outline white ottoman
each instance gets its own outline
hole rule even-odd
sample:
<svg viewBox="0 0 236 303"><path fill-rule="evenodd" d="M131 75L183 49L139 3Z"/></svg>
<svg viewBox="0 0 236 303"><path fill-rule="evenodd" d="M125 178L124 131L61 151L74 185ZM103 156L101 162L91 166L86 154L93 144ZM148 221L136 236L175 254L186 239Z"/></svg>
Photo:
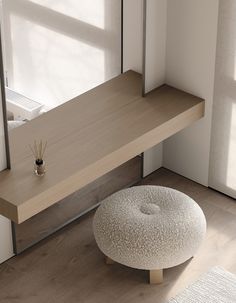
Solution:
<svg viewBox="0 0 236 303"><path fill-rule="evenodd" d="M206 232L206 222L205 217L201 209L195 201L183 193L173 189L159 186L136 186L117 192L104 200L96 212L93 223L94 235L99 248L109 259L133 268L148 270L150 271L150 283L158 283L162 282L162 270L182 263L194 256L201 243Z"/></svg>

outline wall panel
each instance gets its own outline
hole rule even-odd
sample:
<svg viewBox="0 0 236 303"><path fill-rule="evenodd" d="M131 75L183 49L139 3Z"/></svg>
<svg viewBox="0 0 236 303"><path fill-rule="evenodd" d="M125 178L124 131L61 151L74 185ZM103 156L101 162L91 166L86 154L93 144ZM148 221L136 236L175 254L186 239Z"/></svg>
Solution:
<svg viewBox="0 0 236 303"><path fill-rule="evenodd" d="M143 45L143 0L124 0L124 4L123 9L124 12L123 21L123 66L124 72L131 69L142 74Z"/></svg>
<svg viewBox="0 0 236 303"><path fill-rule="evenodd" d="M178 134L166 140L164 144L164 159L163 163L165 167L174 171L204 185L208 186L209 161L211 129L211 123L213 99L215 62L217 32L218 14L218 0L168 0L167 35L166 77L166 83L203 98L206 100L206 110L205 117L190 127L182 131Z"/></svg>
<svg viewBox="0 0 236 303"><path fill-rule="evenodd" d="M145 33L145 38L144 53L145 53L143 65L144 84L145 86L144 93L147 93L165 83L166 73L166 44L167 22L167 0L146 0L145 2L146 6L144 22L146 23L144 27ZM143 175L146 176L156 170L162 166L163 156L163 143L161 143L149 150L144 153L144 170Z"/></svg>
<svg viewBox="0 0 236 303"><path fill-rule="evenodd" d="M220 1L219 16L217 50L216 65L215 84L213 109L212 132L211 150L210 157L210 164L209 185L214 188L236 198L236 0L229 0L227 1Z"/></svg>

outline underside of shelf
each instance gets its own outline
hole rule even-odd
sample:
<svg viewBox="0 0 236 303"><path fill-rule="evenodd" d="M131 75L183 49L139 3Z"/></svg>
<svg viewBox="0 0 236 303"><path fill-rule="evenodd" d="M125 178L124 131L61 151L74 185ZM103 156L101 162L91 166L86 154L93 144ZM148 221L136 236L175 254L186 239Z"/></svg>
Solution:
<svg viewBox="0 0 236 303"><path fill-rule="evenodd" d="M28 219L122 164L190 125L204 116L204 100L166 85L162 86L148 94L145 98L141 97L142 83L141 75L133 71L129 71L50 111L18 128L11 131L10 136L12 170L0 172L0 213L15 222L20 223ZM48 141L46 159L47 171L44 177L38 177L33 174L33 158L28 145L41 138Z"/></svg>

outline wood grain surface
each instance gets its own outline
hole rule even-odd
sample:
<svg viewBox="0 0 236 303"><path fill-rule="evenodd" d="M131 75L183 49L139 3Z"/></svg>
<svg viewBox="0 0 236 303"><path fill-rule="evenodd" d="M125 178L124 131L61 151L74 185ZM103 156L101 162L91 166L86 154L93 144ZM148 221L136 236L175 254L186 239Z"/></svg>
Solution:
<svg viewBox="0 0 236 303"><path fill-rule="evenodd" d="M12 170L0 172L0 213L19 224L54 204L108 172L155 145L201 118L204 114L204 100L165 85L149 93L145 98L141 97L141 75L133 71L129 71L50 111L22 126L13 130L10 135L11 148ZM46 175L40 178L33 174L33 158L28 145L34 142L35 138L48 140L48 147L46 154Z"/></svg>

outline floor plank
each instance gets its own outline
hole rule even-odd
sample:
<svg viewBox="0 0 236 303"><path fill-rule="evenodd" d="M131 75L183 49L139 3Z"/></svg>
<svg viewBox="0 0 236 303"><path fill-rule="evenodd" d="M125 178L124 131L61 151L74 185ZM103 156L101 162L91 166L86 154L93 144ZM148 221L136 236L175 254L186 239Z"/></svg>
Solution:
<svg viewBox="0 0 236 303"><path fill-rule="evenodd" d="M93 213L84 217L71 225L20 255L0 265L0 303L39 303L43 302L58 303L73 303L77 302L96 303L112 302L127 303L138 302L153 303L163 303L171 297L175 295L196 279L203 273L213 266L221 266L236 274L236 204L234 200L164 169L161 169L143 180L141 184L155 184L172 187L182 191L189 195L199 203L207 217L208 229L206 239L195 257L191 260L179 266L164 271L164 282L160 285L148 285L148 272L133 269L116 264L109 266L105 265L103 256L97 247L92 232L92 223Z"/></svg>

